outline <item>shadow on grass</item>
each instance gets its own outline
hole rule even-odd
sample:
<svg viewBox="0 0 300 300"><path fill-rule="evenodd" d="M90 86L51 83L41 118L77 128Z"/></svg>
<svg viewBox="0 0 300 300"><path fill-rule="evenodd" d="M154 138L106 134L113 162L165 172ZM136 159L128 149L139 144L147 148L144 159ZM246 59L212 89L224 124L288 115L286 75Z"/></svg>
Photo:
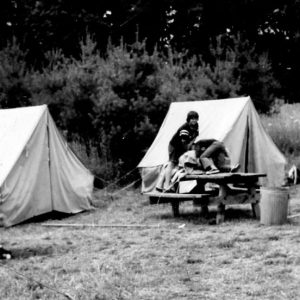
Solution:
<svg viewBox="0 0 300 300"><path fill-rule="evenodd" d="M225 214L226 220L230 221L231 220L235 220L250 219L254 219L254 218L253 214L252 209L244 209L230 208L226 210Z"/></svg>
<svg viewBox="0 0 300 300"><path fill-rule="evenodd" d="M11 249L12 255L14 259L24 259L35 256L51 256L53 253L54 252L54 248L51 246L36 246L34 247L29 247L17 248Z"/></svg>
<svg viewBox="0 0 300 300"><path fill-rule="evenodd" d="M183 221L191 223L197 225L201 224L206 225L214 225L216 220L217 212L216 208L209 208L209 214L203 215L200 208L196 208L192 210L188 209L180 209L180 217L174 217L172 211L168 212L159 213L151 216L151 217L159 219L175 221ZM231 208L226 208L225 213L225 222L230 222L248 220L255 220L251 209Z"/></svg>
<svg viewBox="0 0 300 300"><path fill-rule="evenodd" d="M69 218L74 216L75 214L64 213L55 211L47 213L46 213L29 219L17 225L23 225L31 223L38 223L47 221L52 220L60 220ZM81 214L87 212L85 211L82 212L78 214Z"/></svg>

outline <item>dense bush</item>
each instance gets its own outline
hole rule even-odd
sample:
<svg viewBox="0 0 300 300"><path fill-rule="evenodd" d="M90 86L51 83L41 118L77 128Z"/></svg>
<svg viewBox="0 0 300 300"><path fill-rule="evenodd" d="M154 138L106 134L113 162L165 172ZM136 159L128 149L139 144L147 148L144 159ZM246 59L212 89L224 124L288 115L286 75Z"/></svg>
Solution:
<svg viewBox="0 0 300 300"><path fill-rule="evenodd" d="M25 59L26 55L14 42L0 52L0 107L15 107L27 105L47 104L55 121L69 142L84 145L84 153L80 154L95 173L108 180L134 169L155 137L171 102L176 101L187 101L224 98L239 96L244 93L257 83L255 96L260 95L269 105L270 97L266 85L272 87L273 78L267 71L263 73L257 56L245 50L237 52L232 49L222 50L219 43L212 50L214 61L209 64L204 62L201 57L189 57L184 53L178 53L170 49L166 55L154 50L151 54L146 51L145 43L137 42L130 46L121 44L117 47L109 46L105 56L98 54L95 42L89 37L81 43L81 55L79 59L65 57L59 50L45 53L45 64L43 69L35 70L26 68ZM241 53L247 54L247 62L241 65ZM256 75L251 80L247 74L252 72ZM250 81L253 86L249 89ZM263 65L268 65L266 60Z"/></svg>
<svg viewBox="0 0 300 300"><path fill-rule="evenodd" d="M217 79L218 85L224 93L227 88L222 88L222 84L226 81L238 85L235 90L237 90L239 95L250 95L255 105L259 112L267 113L272 106L280 87L279 83L275 78L272 72L272 67L270 62L269 62L267 53L260 51L255 44L250 43L247 39L243 39L242 35L238 35L236 36L228 33L223 35L218 36L212 45L210 52L211 56L209 59L217 69L219 65L223 66L226 71L229 67L232 71L229 77L222 73ZM233 89L228 89L228 95L232 90ZM224 85L228 87L228 84Z"/></svg>
<svg viewBox="0 0 300 300"><path fill-rule="evenodd" d="M30 105L31 94L28 88L26 83L28 71L25 60L26 53L21 50L16 42L15 38L12 43L8 43L7 47L0 51L0 104L2 108L7 108Z"/></svg>

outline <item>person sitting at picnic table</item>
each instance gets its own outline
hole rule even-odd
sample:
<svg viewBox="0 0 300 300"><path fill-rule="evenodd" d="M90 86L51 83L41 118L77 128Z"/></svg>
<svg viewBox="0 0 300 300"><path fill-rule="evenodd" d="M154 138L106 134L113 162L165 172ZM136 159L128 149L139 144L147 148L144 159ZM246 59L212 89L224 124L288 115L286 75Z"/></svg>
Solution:
<svg viewBox="0 0 300 300"><path fill-rule="evenodd" d="M192 148L193 143L195 139L199 134L198 129L198 121L199 117L198 113L194 111L190 111L187 115L186 122L181 126L179 128L175 133L169 143L168 147L169 157L169 161L167 165L162 169L161 175L155 188L160 191L164 191L168 190L172 187L171 183L171 179L173 172L174 174L174 169L178 164L179 157L188 150Z"/></svg>
<svg viewBox="0 0 300 300"><path fill-rule="evenodd" d="M175 174L174 173L171 181L173 185L182 177L187 174L215 174L221 172L235 172L239 169L240 165L238 164L232 167L230 157L228 151L223 143L217 140L213 139L207 139L203 140L200 140L194 143L193 149L186 152L180 156L179 160L178 167Z"/></svg>
<svg viewBox="0 0 300 300"><path fill-rule="evenodd" d="M219 141L215 139L201 139L196 142L195 145L197 148L197 155L202 165L204 170L212 174L220 172L235 172L239 169L240 165L231 166L231 161L228 150L226 148L223 142Z"/></svg>

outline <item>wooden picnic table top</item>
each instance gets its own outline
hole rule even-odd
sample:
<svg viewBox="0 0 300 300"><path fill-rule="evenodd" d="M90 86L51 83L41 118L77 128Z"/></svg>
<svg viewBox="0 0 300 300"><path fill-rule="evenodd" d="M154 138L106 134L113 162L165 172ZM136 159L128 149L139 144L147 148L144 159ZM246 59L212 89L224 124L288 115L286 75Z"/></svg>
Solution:
<svg viewBox="0 0 300 300"><path fill-rule="evenodd" d="M237 182L252 181L258 180L259 177L265 177L268 175L264 173L217 173L215 174L188 174L184 176L181 180L181 181L188 180L194 180L210 182L229 182L233 183Z"/></svg>

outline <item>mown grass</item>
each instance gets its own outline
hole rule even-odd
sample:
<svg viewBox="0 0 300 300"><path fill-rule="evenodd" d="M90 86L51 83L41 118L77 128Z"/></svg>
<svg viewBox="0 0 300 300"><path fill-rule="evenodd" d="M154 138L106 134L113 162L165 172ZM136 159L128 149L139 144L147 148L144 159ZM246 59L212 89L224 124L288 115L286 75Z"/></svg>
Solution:
<svg viewBox="0 0 300 300"><path fill-rule="evenodd" d="M231 207L226 210L226 222L220 225L209 225L209 219L200 218L199 208L193 207L191 203L186 203L181 206L181 217L173 219L170 204L149 206L147 198L134 190L121 192L109 197L101 191L95 192L95 202L97 209L60 220L47 220L37 223L29 223L6 229L1 229L0 233L3 244L12 251L15 257L13 260L0 262L0 299L193 299L300 299L300 262L299 245L300 239L299 226L300 218L294 218L287 224L280 226L264 226L252 217L251 209L247 205ZM290 214L300 213L299 188L294 186L291 191ZM106 225L102 227L47 227L42 224L53 222L63 224L91 224ZM215 216L215 207L210 207L210 218Z"/></svg>
<svg viewBox="0 0 300 300"><path fill-rule="evenodd" d="M58 220L43 220L39 222L31 222L10 228L0 228L1 243L13 252L14 259L7 261L0 261L0 299L74 299L78 300L151 299L300 299L300 257L299 250L300 234L299 229L300 217L291 218L288 224L280 226L264 226L252 217L251 209L247 206L234 206L226 210L226 222L220 225L210 225L210 219L215 217L216 212L214 207L210 207L210 218L205 219L200 217L199 210L188 203L181 206L181 217L174 219L169 205L150 206L147 199L136 190L126 191L122 190L109 195L103 191L95 192L94 200L95 210ZM278 114L271 116L261 116L264 126L280 149L287 155L290 163L297 163L300 150L300 105L284 105ZM290 189L291 198L289 209L291 215L300 213L300 186L295 186ZM62 224L98 224L94 227L50 227L42 225L55 222ZM98 160L93 155L93 161Z"/></svg>

